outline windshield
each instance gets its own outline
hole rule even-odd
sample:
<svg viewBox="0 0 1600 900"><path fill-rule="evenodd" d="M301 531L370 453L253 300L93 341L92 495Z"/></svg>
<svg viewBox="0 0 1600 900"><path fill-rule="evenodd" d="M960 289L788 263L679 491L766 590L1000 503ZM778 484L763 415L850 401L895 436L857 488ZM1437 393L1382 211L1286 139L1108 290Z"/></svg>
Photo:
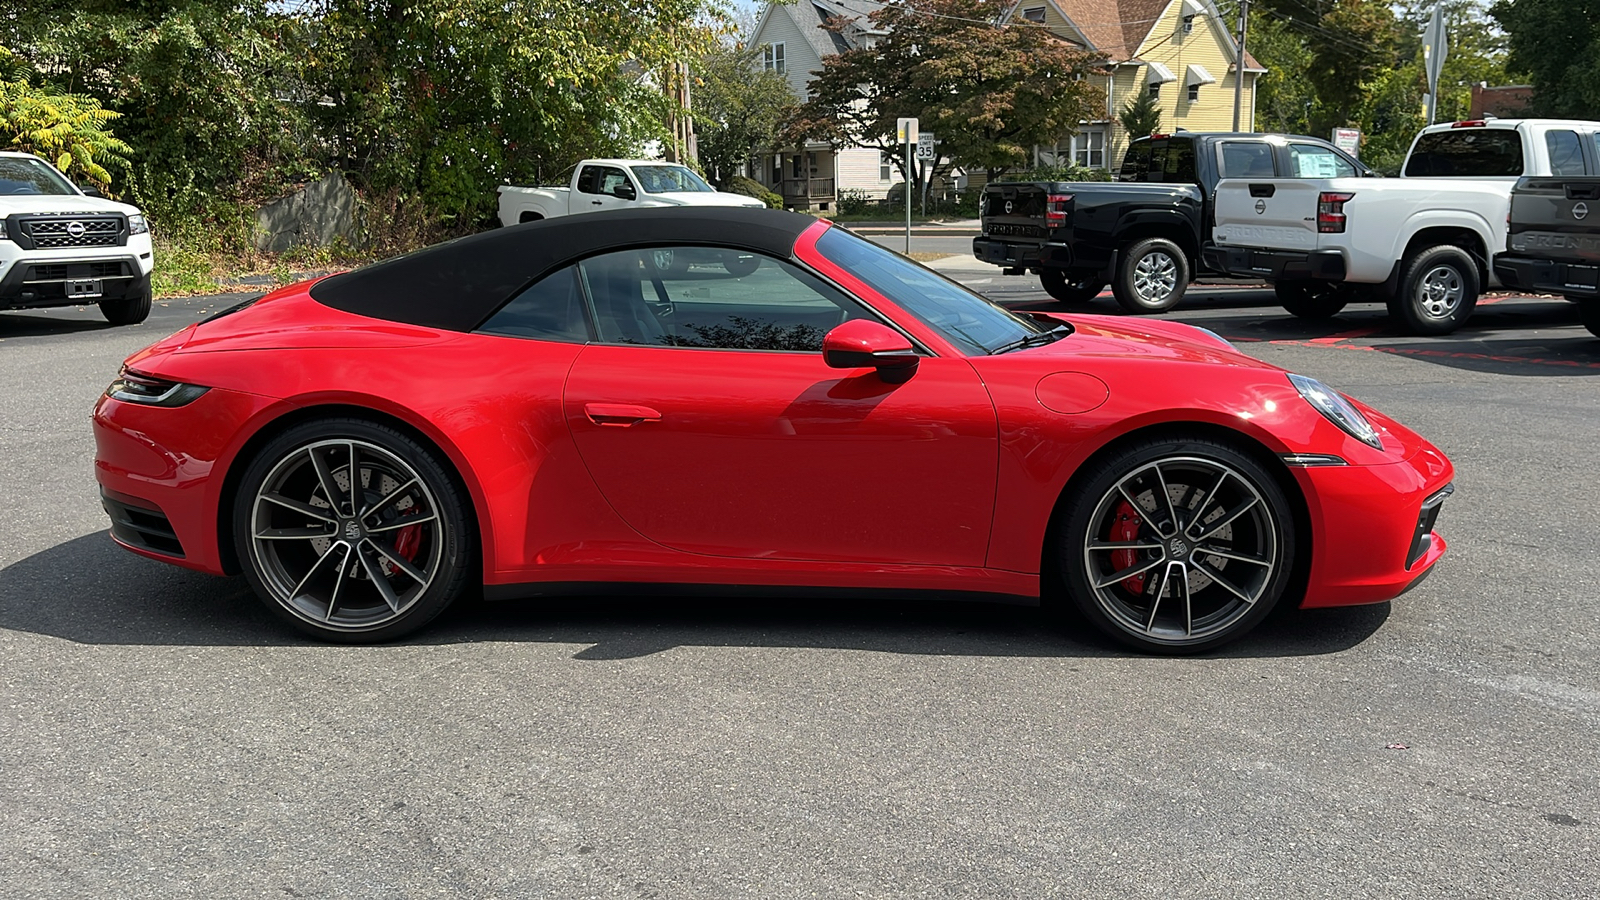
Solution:
<svg viewBox="0 0 1600 900"><path fill-rule="evenodd" d="M0 195L77 195L76 189L54 169L41 160L28 157L0 157Z"/></svg>
<svg viewBox="0 0 1600 900"><path fill-rule="evenodd" d="M711 192L715 190L691 170L682 166L666 165L634 166L632 169L642 188L646 193Z"/></svg>
<svg viewBox="0 0 1600 900"><path fill-rule="evenodd" d="M967 352L988 354L1050 329L1048 325L1015 314L927 268L838 227L831 227L819 238L816 248L829 259L929 326L953 344Z"/></svg>
<svg viewBox="0 0 1600 900"><path fill-rule="evenodd" d="M1428 133L1419 137L1405 166L1404 174L1409 177L1520 177L1523 173L1523 152L1521 135L1513 129L1471 127Z"/></svg>

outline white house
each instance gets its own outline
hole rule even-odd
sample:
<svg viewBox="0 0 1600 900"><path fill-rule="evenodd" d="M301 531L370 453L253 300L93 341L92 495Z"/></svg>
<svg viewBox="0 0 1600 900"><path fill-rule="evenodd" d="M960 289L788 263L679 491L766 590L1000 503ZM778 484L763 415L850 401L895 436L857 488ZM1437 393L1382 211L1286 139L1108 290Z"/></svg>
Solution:
<svg viewBox="0 0 1600 900"><path fill-rule="evenodd" d="M822 58L858 46L870 46L882 32L875 30L867 16L883 4L869 0L801 0L791 3L767 3L750 42L762 50L762 66L786 76L799 99L807 98L814 73L822 68ZM786 207L827 212L834 209L840 191L854 191L880 200L901 177L888 158L877 149L853 147L835 148L825 143L813 143L751 161L752 176L783 196ZM851 21L841 33L821 27L835 16Z"/></svg>

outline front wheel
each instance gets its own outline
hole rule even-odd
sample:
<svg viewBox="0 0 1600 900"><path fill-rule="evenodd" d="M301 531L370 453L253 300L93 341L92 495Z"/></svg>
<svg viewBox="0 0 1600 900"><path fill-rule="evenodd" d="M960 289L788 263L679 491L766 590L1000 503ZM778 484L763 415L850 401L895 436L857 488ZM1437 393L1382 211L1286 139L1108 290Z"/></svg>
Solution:
<svg viewBox="0 0 1600 900"><path fill-rule="evenodd" d="M1066 510L1057 547L1066 590L1082 613L1106 635L1137 650L1165 654L1197 653L1235 640L1256 626L1281 598L1289 581L1296 544L1292 512L1282 489L1257 461L1230 446L1199 437L1154 441L1127 448L1096 467Z"/></svg>
<svg viewBox="0 0 1600 900"><path fill-rule="evenodd" d="M1334 317L1347 305L1348 295L1336 284L1314 281L1288 281L1274 283L1275 294L1280 303L1288 312L1297 317L1311 319L1324 319Z"/></svg>
<svg viewBox="0 0 1600 900"><path fill-rule="evenodd" d="M1105 281L1091 274L1084 274L1057 268L1043 268L1040 273L1042 286L1053 299L1063 303L1083 303L1094 299L1106 286Z"/></svg>
<svg viewBox="0 0 1600 900"><path fill-rule="evenodd" d="M471 570L474 542L465 497L435 455L405 434L372 422L344 418L312 421L293 427L263 448L246 469L234 504L233 527L237 551L249 583L267 607L301 632L326 640L349 643L370 643L400 637L429 623L463 592Z"/></svg>
<svg viewBox="0 0 1600 900"><path fill-rule="evenodd" d="M1390 304L1391 313L1396 314L1411 333L1422 335L1444 335L1455 331L1471 314L1479 298L1480 284L1477 264L1465 250L1455 245L1437 245L1419 252L1408 260L1401 274L1396 295Z"/></svg>
<svg viewBox="0 0 1600 900"><path fill-rule="evenodd" d="M1121 258L1113 285L1113 292L1118 303L1128 313L1141 314L1165 312L1177 305L1186 291L1190 278L1188 259L1182 249L1172 241L1162 238L1150 238L1134 243Z"/></svg>
<svg viewBox="0 0 1600 900"><path fill-rule="evenodd" d="M120 326L139 324L147 318L152 308L152 286L147 278L141 282L130 294L121 299L113 300L103 299L97 304L103 315L111 324Z"/></svg>

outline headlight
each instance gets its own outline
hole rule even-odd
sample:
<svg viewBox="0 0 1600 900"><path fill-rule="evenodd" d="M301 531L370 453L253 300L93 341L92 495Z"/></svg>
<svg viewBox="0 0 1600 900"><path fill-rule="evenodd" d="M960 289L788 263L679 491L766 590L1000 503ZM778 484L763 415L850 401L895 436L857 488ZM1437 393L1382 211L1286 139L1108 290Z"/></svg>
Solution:
<svg viewBox="0 0 1600 900"><path fill-rule="evenodd" d="M1343 396L1315 379L1295 374L1289 374L1288 378L1301 395L1305 399L1324 416L1350 435L1377 449L1382 450L1382 443L1375 429L1359 410Z"/></svg>
<svg viewBox="0 0 1600 900"><path fill-rule="evenodd" d="M152 406L171 407L180 407L192 402L207 392L209 388L197 385L172 382L124 369L105 391L107 396L120 401Z"/></svg>
<svg viewBox="0 0 1600 900"><path fill-rule="evenodd" d="M11 240L8 231L7 220L0 216L0 240Z"/></svg>
<svg viewBox="0 0 1600 900"><path fill-rule="evenodd" d="M141 213L128 216L129 230L130 235L144 234L149 232L149 225L145 217Z"/></svg>

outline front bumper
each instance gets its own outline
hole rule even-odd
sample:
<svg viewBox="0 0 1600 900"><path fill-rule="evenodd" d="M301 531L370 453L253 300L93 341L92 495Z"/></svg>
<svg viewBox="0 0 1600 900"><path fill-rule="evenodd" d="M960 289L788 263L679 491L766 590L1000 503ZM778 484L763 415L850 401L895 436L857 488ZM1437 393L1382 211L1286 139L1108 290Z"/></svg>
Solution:
<svg viewBox="0 0 1600 900"><path fill-rule="evenodd" d="M1347 278L1347 268L1343 254L1338 250L1293 251L1209 245L1202 250L1203 264L1209 269L1237 277L1263 278L1269 281L1298 281L1311 280L1342 282Z"/></svg>
<svg viewBox="0 0 1600 900"><path fill-rule="evenodd" d="M1446 550L1446 541L1433 529L1445 501L1452 491L1453 467L1442 454L1429 445L1404 462L1370 466L1322 466L1291 469L1301 484L1312 519L1313 544L1310 575L1302 608L1332 607L1382 602L1400 595L1426 576Z"/></svg>
<svg viewBox="0 0 1600 900"><path fill-rule="evenodd" d="M1500 254L1494 258L1494 271L1501 284L1514 289L1533 292L1561 294L1587 298L1600 296L1600 266L1561 262L1555 260L1506 254Z"/></svg>
<svg viewBox="0 0 1600 900"><path fill-rule="evenodd" d="M218 515L224 499L223 477L251 432L275 414L282 401L235 391L212 389L188 405L174 408L154 407L102 396L95 407L92 423L96 446L95 474L102 493L102 502L112 520L111 536L118 544L140 555L214 574L226 574L225 555L218 540L230 525Z"/></svg>
<svg viewBox="0 0 1600 900"><path fill-rule="evenodd" d="M151 253L147 247L141 253L131 245L127 248L115 248L120 252L101 255L33 252L0 259L0 309L22 309L85 305L104 300L119 300L136 296L148 289L152 267ZM98 282L102 293L95 297L80 297L69 294L68 285L84 282Z"/></svg>

